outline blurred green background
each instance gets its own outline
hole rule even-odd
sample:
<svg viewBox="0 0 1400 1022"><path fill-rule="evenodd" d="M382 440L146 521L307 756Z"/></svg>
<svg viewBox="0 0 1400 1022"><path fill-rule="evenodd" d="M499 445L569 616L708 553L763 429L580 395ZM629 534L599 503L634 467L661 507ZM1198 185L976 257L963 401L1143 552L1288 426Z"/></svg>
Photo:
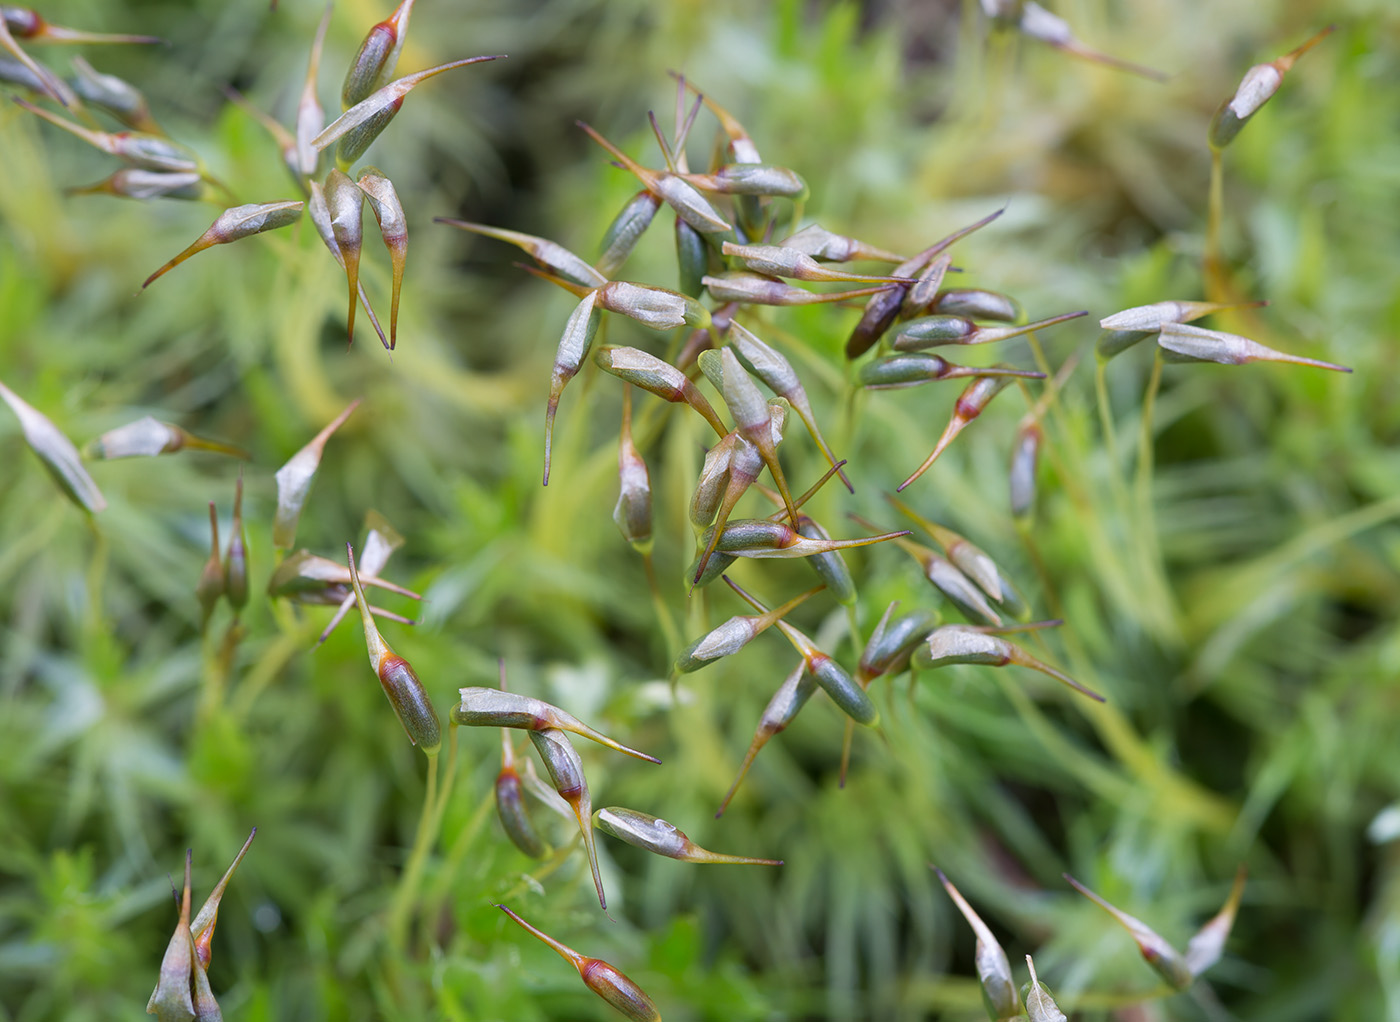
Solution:
<svg viewBox="0 0 1400 1022"><path fill-rule="evenodd" d="M218 666L227 607L202 642L193 587L208 551L206 503L216 500L226 537L237 462L198 452L91 465L110 507L91 521L55 490L6 412L0 419L0 1020L140 1019L173 923L169 885L192 846L198 904L254 825L260 830L221 911L210 978L228 1019L603 1019L619 1017L491 906L500 901L583 953L607 959L643 985L668 1019L982 1018L969 933L927 866L939 863L994 928L1015 964L1030 952L1063 1009L1080 1019L1400 1018L1400 687L1400 475L1396 332L1400 330L1400 11L1384 0L1062 0L1054 6L1088 45L1171 73L1165 85L1130 77L988 28L975 3L420 2L400 68L495 52L509 59L449 73L416 91L367 157L393 178L409 214L410 248L398 348L391 359L364 326L344 350L344 281L307 224L202 254L138 296L140 280L209 226L213 206L64 195L115 164L8 103L0 104L0 378L80 444L144 413L244 447L254 594L230 670ZM510 266L517 253L430 222L451 215L549 236L592 259L606 224L637 187L572 125L582 117L643 162L659 165L645 112L669 124L678 69L744 121L766 158L808 178L807 217L894 251L913 251L1006 203L1006 215L955 250L968 283L1015 294L1033 318L1084 307L1092 316L1043 335L1051 364L1080 360L1048 415L1037 516L1023 537L1007 513L1006 462L1025 400L1009 390L908 493L912 504L990 551L1061 630L1033 649L1109 697L1100 708L1027 671L961 667L874 687L883 730L858 735L848 785L837 787L843 718L822 698L767 746L724 819L712 817L793 654L776 633L684 682L675 707L664 684L671 660L637 557L612 526L620 389L590 368L564 393L549 489L539 487L548 367L572 299ZM601 915L579 850L539 867L507 843L493 812L498 735L470 731L406 947L389 947L383 920L417 827L426 771L374 684L354 620L311 650L331 611L267 601L275 470L355 396L365 402L329 445L296 540L335 559L375 508L408 538L384 574L426 597L384 603L423 622L383 629L446 711L459 685L492 684L503 656L514 688L552 701L665 762L658 768L584 748L595 806L625 805L666 817L707 848L786 859L783 869L691 867L600 838L611 919ZM147 92L157 118L248 202L297 197L272 140L219 91L230 83L285 121L293 107L321 6L308 0L56 0L42 12L60 25L160 34L170 46L82 51ZM1136 451L1152 354L1144 344L1108 365L1117 458L1104 443L1093 391L1095 319L1134 304L1200 296L1210 116L1250 65L1282 54L1331 21L1339 31L1302 60L1225 155L1224 249L1237 289L1272 304L1216 323L1282 349L1352 365L1351 377L1280 366L1168 366L1150 424L1151 491L1141 492ZM850 510L895 527L883 498L930 450L958 385L849 396L841 350L857 312L817 307L767 316L770 340L786 346L858 491L824 490L811 506L834 535L857 535ZM708 436L674 414L645 448L656 496L656 565L669 610L688 640L743 607L718 588L687 598L680 577L693 552L684 510ZM1164 998L1125 933L1060 880L1066 870L1179 945L1222 903L1238 863L1251 875L1225 959L1188 993ZM938 607L939 597L897 549L852 555L864 635L890 601ZM332 17L320 82L328 110L359 40L390 4L342 0ZM810 585L802 565L750 561L734 574L771 604ZM675 286L666 213L625 268L627 279ZM844 610L819 596L793 618L851 667ZM783 456L798 489L820 473L822 459L794 426ZM387 308L388 264L370 223L362 274L376 305ZM624 323L607 340L662 350L655 337ZM706 159L715 122L702 114L692 160ZM34 47L34 54L65 73L70 50Z"/></svg>

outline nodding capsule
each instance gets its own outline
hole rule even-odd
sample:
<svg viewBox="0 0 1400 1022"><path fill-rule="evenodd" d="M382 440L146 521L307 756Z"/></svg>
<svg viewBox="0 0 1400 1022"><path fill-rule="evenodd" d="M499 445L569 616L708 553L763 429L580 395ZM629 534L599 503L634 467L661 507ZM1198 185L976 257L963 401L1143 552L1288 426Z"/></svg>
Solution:
<svg viewBox="0 0 1400 1022"><path fill-rule="evenodd" d="M512 765L500 770L495 783L495 798L497 813L503 828L511 841L521 852L533 858L541 858L546 854L547 847L530 818L525 801L522 780Z"/></svg>

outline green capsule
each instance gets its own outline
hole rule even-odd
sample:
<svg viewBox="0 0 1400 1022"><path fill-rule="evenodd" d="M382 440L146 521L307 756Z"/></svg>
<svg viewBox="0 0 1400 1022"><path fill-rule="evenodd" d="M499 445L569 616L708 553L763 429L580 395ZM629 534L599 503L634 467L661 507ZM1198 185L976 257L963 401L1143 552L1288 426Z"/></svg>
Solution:
<svg viewBox="0 0 1400 1022"><path fill-rule="evenodd" d="M1346 373L1353 372L1350 368L1342 365L1290 354L1273 349L1243 336L1200 328L1184 324L1166 323L1158 335L1158 342L1167 360L1193 362L1206 361L1229 365L1241 365L1258 361L1265 361L1296 364Z"/></svg>
<svg viewBox="0 0 1400 1022"><path fill-rule="evenodd" d="M598 288L600 305L604 310L619 313L653 329L668 330L685 325L702 328L710 326L711 318L709 312L693 298L667 289L623 281L611 281Z"/></svg>
<svg viewBox="0 0 1400 1022"><path fill-rule="evenodd" d="M590 349L601 319L601 311L597 306L597 290L589 290L569 317L560 340L553 365L546 411L543 484L548 485L551 464L553 427L562 391L579 370Z"/></svg>
<svg viewBox="0 0 1400 1022"><path fill-rule="evenodd" d="M790 612L825 587L819 586L757 616L740 615L732 617L692 643L677 655L673 669L677 674L695 672L719 659L736 653L760 634L783 619Z"/></svg>
<svg viewBox="0 0 1400 1022"><path fill-rule="evenodd" d="M773 439L772 413L757 386L739 362L732 349L727 347L717 352L703 351L697 360L702 370L717 388L730 411L740 434L759 451L781 493L790 521L795 523L798 516L777 453L777 445Z"/></svg>
<svg viewBox="0 0 1400 1022"><path fill-rule="evenodd" d="M898 351L915 351L946 344L972 345L997 342L1087 315L1087 310L1060 315L1032 323L1011 327L994 328L980 327L971 320L960 316L940 315L921 317L907 322L895 336L891 346Z"/></svg>
<svg viewBox="0 0 1400 1022"><path fill-rule="evenodd" d="M527 732L543 762L556 790L573 811L582 835L601 906L606 910L606 900L599 871L591 823L592 810L591 798L580 759L564 732L553 728L540 729Z"/></svg>
<svg viewBox="0 0 1400 1022"><path fill-rule="evenodd" d="M1034 513L1037 487L1037 476L1040 448L1043 442L1043 433L1038 423L1032 421L1025 424L1019 429L1013 447L1008 478L1011 514L1018 520L1025 521Z"/></svg>
<svg viewBox="0 0 1400 1022"><path fill-rule="evenodd" d="M872 246L852 237L835 234L813 223L779 243L785 248L792 248L818 259L835 262L866 260L894 263L901 263L905 258L895 253Z"/></svg>
<svg viewBox="0 0 1400 1022"><path fill-rule="evenodd" d="M972 377L996 377L1045 378L1045 373L1026 370L1016 370L1001 366L985 367L968 367L955 364L935 354L924 352L908 352L870 361L861 366L856 378L863 387L870 390L899 389L945 379Z"/></svg>
<svg viewBox="0 0 1400 1022"><path fill-rule="evenodd" d="M699 847L681 830L666 820L624 807L607 807L597 811L594 815L595 826L606 833L629 844L660 855L688 862L719 864L781 865L783 861L715 853Z"/></svg>
<svg viewBox="0 0 1400 1022"><path fill-rule="evenodd" d="M593 362L605 371L673 403L687 403L710 423L720 437L724 437L728 432L708 401L686 376L672 365L639 349L623 346L603 345L595 353Z"/></svg>
<svg viewBox="0 0 1400 1022"><path fill-rule="evenodd" d="M1104 702L1103 697L1082 685L1060 671L1039 660L1014 644L998 636L970 626L947 625L937 629L921 644L916 648L911 658L911 665L920 670L937 668L954 664L972 664L998 667L1013 664L1034 669L1099 702Z"/></svg>
<svg viewBox="0 0 1400 1022"><path fill-rule="evenodd" d="M1286 73L1290 70L1298 58L1335 30L1336 25L1329 25L1297 48L1271 62L1253 66L1246 73L1236 91L1221 107L1213 117L1208 129L1208 142L1213 149L1218 151L1228 145L1243 127L1278 90Z"/></svg>
<svg viewBox="0 0 1400 1022"><path fill-rule="evenodd" d="M819 654L808 661L808 668L816 683L827 693L840 709L856 722L868 726L873 726L879 722L879 713L863 687L858 684L845 669L829 656Z"/></svg>
<svg viewBox="0 0 1400 1022"><path fill-rule="evenodd" d="M935 611L922 608L902 615L891 622L887 620L893 608L892 604L862 652L856 676L859 681L866 682L886 674L897 673L907 668L913 652L940 623L942 617Z"/></svg>
<svg viewBox="0 0 1400 1022"><path fill-rule="evenodd" d="M200 167L198 156L190 149L161 136L143 132L128 132L110 133L92 130L64 119L17 97L14 102L24 109L48 121L102 151L119 158L138 168L171 173L199 172Z"/></svg>
<svg viewBox="0 0 1400 1022"><path fill-rule="evenodd" d="M676 217L674 233L678 268L678 291L692 297L698 297L703 288L703 278L708 271L710 252L702 234L681 218Z"/></svg>
<svg viewBox="0 0 1400 1022"><path fill-rule="evenodd" d="M409 20L415 0L403 0L391 17L373 26L363 41L347 72L342 88L342 108L348 109L363 101L389 81L396 66L405 39Z"/></svg>
<svg viewBox="0 0 1400 1022"><path fill-rule="evenodd" d="M1011 323L1016 323L1024 320L1024 311L1016 300L1004 294L978 289L950 289L937 293L932 311L941 314Z"/></svg>
<svg viewBox="0 0 1400 1022"><path fill-rule="evenodd" d="M845 606L854 606L857 595L853 578L840 553L834 550L814 554L806 560L837 601ZM801 536L812 540L831 541L830 535L814 520L805 514L800 514L797 530Z"/></svg>
<svg viewBox="0 0 1400 1022"><path fill-rule="evenodd" d="M205 201L210 199L213 193L211 186L196 172L170 173L144 170L137 168L125 168L114 172L102 181L89 185L67 189L67 195L102 194L144 201L159 198Z"/></svg>
<svg viewBox="0 0 1400 1022"><path fill-rule="evenodd" d="M799 201L807 197L809 190L805 180L794 171L783 167L754 163L727 164L714 174L684 174L684 180L700 190L720 194L765 197L785 197Z"/></svg>
<svg viewBox="0 0 1400 1022"><path fill-rule="evenodd" d="M292 456L275 474L278 493L276 510L273 525L273 542L275 547L285 550L293 545L299 518L320 465L325 447L331 437L357 408L360 402L358 398L353 401L309 442Z"/></svg>
<svg viewBox="0 0 1400 1022"><path fill-rule="evenodd" d="M898 286L893 284L883 284L840 292L816 293L762 275L750 273L726 273L719 275L706 275L703 281L710 294L716 301L779 306L796 306L837 302L877 294Z"/></svg>
<svg viewBox="0 0 1400 1022"><path fill-rule="evenodd" d="M613 512L613 520L626 541L643 554L650 553L653 541L652 500L649 473L645 462L633 441L631 429L631 386L624 384L624 407L618 454L619 476L619 496Z"/></svg>
<svg viewBox="0 0 1400 1022"><path fill-rule="evenodd" d="M730 433L710 448L706 455L689 507L689 515L692 526L698 532L702 532L714 522L730 480L732 460L738 438L736 434Z"/></svg>
<svg viewBox="0 0 1400 1022"><path fill-rule="evenodd" d="M1107 361L1152 336L1153 332L1149 331L1127 330L1104 330L1100 335L1096 343L1096 354L1100 361Z"/></svg>
<svg viewBox="0 0 1400 1022"><path fill-rule="evenodd" d="M658 172L642 166L633 160L583 121L575 123L639 180L645 188L672 207L676 214L701 233L721 233L731 231L732 227L695 188L679 175L667 172Z"/></svg>
<svg viewBox="0 0 1400 1022"><path fill-rule="evenodd" d="M436 217L433 221L467 232L513 244L527 253L543 268L585 288L598 288L608 283L608 277L588 264L580 257L562 245L544 238L524 233L446 217Z"/></svg>
<svg viewBox="0 0 1400 1022"><path fill-rule="evenodd" d="M620 269L662 204L661 197L644 188L634 196L621 210L606 230L601 247L601 255L596 265L599 272L606 277L610 277Z"/></svg>

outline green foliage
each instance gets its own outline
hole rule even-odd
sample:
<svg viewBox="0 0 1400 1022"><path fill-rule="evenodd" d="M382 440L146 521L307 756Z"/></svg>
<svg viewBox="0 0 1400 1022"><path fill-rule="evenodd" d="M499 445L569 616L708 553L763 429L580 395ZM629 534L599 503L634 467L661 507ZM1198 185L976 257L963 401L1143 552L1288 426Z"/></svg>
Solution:
<svg viewBox="0 0 1400 1022"><path fill-rule="evenodd" d="M1062 1009L1086 1019L1150 998L1163 1017L1380 1017L1400 1006L1400 860L1382 811L1400 799L1394 680L1400 670L1400 469L1394 338L1400 334L1395 186L1400 18L1383 3L1063 0L1054 7L1095 48L1173 72L1166 86L1129 77L987 26L974 5L560 3L463 5L423 0L399 66L411 71L476 52L511 56L424 83L367 155L399 189L411 233L396 351L391 359L366 330L345 351L345 282L308 223L209 250L137 297L140 280L209 226L213 206L65 195L113 166L7 101L0 105L0 379L79 445L145 414L249 451L244 506L252 595L238 627L222 604L203 638L194 587L208 553L208 501L227 540L238 462L202 451L86 464L109 506L93 517L66 500L0 409L0 1020L140 1018L174 922L169 884L190 846L202 897L254 824L260 833L223 903L210 978L227 1018L617 1018L566 966L491 906L503 901L568 945L613 963L649 992L667 1019L983 1017L969 932L927 865L936 861L997 933L1019 982L1027 951ZM805 176L809 220L908 253L1010 201L1004 217L956 247L957 284L1013 293L1033 317L1203 297L1209 117L1248 67L1293 48L1331 19L1342 27L1302 61L1224 153L1223 254L1237 292L1272 304L1206 321L1277 348L1352 365L1349 378L1288 366L1167 366L1150 416L1142 412L1154 355L1147 341L1107 365L1112 444L1095 405L1093 327L1068 323L1040 339L1050 370L1081 360L1047 409L1037 512L1023 531L1007 512L1006 461L1026 400L1009 388L904 495L991 554L1040 615L1068 623L1015 640L1109 700L1103 707L1024 669L957 666L873 684L883 732L858 734L847 786L837 786L844 717L822 696L766 747L724 818L714 820L763 708L794 660L776 628L668 692L669 643L637 555L612 524L621 388L587 362L560 402L550 486L540 488L541 421L554 343L576 300L511 268L501 244L432 225L433 216L457 217L552 238L587 257L637 185L572 127L580 116L642 163L659 167L644 111L670 112L673 66L740 118L769 160ZM333 609L268 601L276 470L356 396L364 403L328 444L296 542L336 561L374 508L408 539L383 574L425 597L369 596L419 626L379 625L446 715L457 687L495 684L497 656L507 659L512 690L545 699L664 761L660 768L579 745L595 801L664 816L705 847L785 859L783 868L692 866L598 837L611 921L600 913L574 820L532 808L555 854L537 863L505 840L492 801L498 733L465 728L438 833L407 896L403 876L421 829L427 770L375 685L354 620L312 649ZM88 48L93 65L139 85L160 122L249 203L295 194L274 141L218 92L229 82L285 121L295 104L320 4L250 0L71 0L43 12L66 26L161 34L169 49ZM842 351L857 311L808 306L765 313L763 335L793 363L857 494L829 485L804 509L845 537L848 510L896 528L883 497L933 448L960 384L851 395ZM635 439L650 468L661 598L686 642L746 608L718 586L685 597L689 497L710 433L700 418L636 393ZM1167 998L1127 937L1059 878L1066 871L1179 947L1221 905L1241 861L1251 874L1224 960L1187 993ZM908 556L886 546L850 552L862 637L892 599L907 610L941 603ZM341 72L387 3L344 0L331 16L321 93L332 118ZM668 213L662 213L618 278L676 287ZM772 606L813 584L804 564L736 562L734 577ZM820 595L793 613L795 624L853 668L845 608ZM783 466L799 492L827 463L790 416ZM388 308L390 263L374 241L360 271L376 307ZM663 351L656 334L609 316L597 341ZM1013 339L995 355L958 350L956 362L1034 364L1040 350ZM701 114L691 160L708 161L712 120ZM412 909L406 935L387 924L404 896ZM32 48L62 73L70 50Z"/></svg>

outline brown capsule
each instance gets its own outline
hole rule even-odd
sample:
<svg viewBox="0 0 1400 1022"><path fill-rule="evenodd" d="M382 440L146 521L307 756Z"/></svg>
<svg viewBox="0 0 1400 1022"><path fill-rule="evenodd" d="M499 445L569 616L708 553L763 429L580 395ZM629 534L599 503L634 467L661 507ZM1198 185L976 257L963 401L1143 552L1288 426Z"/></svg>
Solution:
<svg viewBox="0 0 1400 1022"><path fill-rule="evenodd" d="M143 35L94 33L55 25L48 22L34 10L16 5L0 5L0 25L16 36L34 42L74 44L154 44L164 42L159 37Z"/></svg>
<svg viewBox="0 0 1400 1022"><path fill-rule="evenodd" d="M947 446L966 426L980 415L992 398L1010 383L1010 379L1004 376L994 377L981 377L973 381L958 398L950 421L929 457L896 489L901 492L928 470Z"/></svg>
<svg viewBox="0 0 1400 1022"><path fill-rule="evenodd" d="M236 485L229 544L223 566L224 582L224 593L237 616L247 604L249 591L246 539L242 513L243 487L243 478L240 470Z"/></svg>
<svg viewBox="0 0 1400 1022"><path fill-rule="evenodd" d="M624 807L606 807L593 814L596 827L608 834L634 846L661 855L688 862L718 864L783 865L784 861L714 853L698 846L681 830L666 820Z"/></svg>
<svg viewBox="0 0 1400 1022"><path fill-rule="evenodd" d="M460 701L451 712L453 723L466 726L497 726L537 731L551 729L571 732L633 757L655 763L661 762L654 757L622 745L587 725L567 712L541 700L496 688L474 686L459 689Z"/></svg>
<svg viewBox="0 0 1400 1022"><path fill-rule="evenodd" d="M390 350L395 348L400 295L406 258L407 240L406 216L396 191L390 179L375 167L362 169L357 182L359 188L367 199L379 227L382 239L390 254L392 271Z"/></svg>
<svg viewBox="0 0 1400 1022"><path fill-rule="evenodd" d="M877 343L897 316L909 289L909 285L897 285L872 297L847 342L845 352L848 360L858 357ZM891 275L896 277L909 278L918 275L939 255L957 241L995 220L1005 212L1003 208L969 226L949 235L897 266Z"/></svg>
<svg viewBox="0 0 1400 1022"><path fill-rule="evenodd" d="M553 727L540 730L531 730L527 733L538 752L556 790L573 811L580 829L601 906L606 910L606 900L600 875L591 824L592 808L590 795L580 758L564 732Z"/></svg>
<svg viewBox="0 0 1400 1022"><path fill-rule="evenodd" d="M403 0L389 18L373 26L367 34L349 67L342 88L342 109L348 109L363 101L389 81L395 69L405 38L415 0Z"/></svg>
<svg viewBox="0 0 1400 1022"><path fill-rule="evenodd" d="M347 544L347 557L351 583L361 614L370 662L378 677L382 688L410 740L430 757L437 756L441 743L440 722L424 687L407 661L395 654L379 633L363 591L361 580L356 570L352 545Z"/></svg>
<svg viewBox="0 0 1400 1022"><path fill-rule="evenodd" d="M550 947L576 968L580 977L588 987L633 1022L661 1022L661 1016L654 1003L641 988L613 966L604 961L584 956L533 927L503 905L497 905L501 910L528 932Z"/></svg>
<svg viewBox="0 0 1400 1022"><path fill-rule="evenodd" d="M249 204L228 209L193 243L149 276L142 284L143 290L160 277L192 256L209 248L289 225L299 218L305 205L302 200Z"/></svg>
<svg viewBox="0 0 1400 1022"><path fill-rule="evenodd" d="M226 871L207 897L205 901L190 923L190 933L200 964L207 969L212 960L212 939L222 898L233 875L249 849L258 829L254 827Z"/></svg>
<svg viewBox="0 0 1400 1022"><path fill-rule="evenodd" d="M514 845L525 854L533 858L542 858L548 849L530 817L524 798L523 782L515 766L515 758L510 729L502 728L502 768L495 781L494 792L497 813L503 828Z"/></svg>

